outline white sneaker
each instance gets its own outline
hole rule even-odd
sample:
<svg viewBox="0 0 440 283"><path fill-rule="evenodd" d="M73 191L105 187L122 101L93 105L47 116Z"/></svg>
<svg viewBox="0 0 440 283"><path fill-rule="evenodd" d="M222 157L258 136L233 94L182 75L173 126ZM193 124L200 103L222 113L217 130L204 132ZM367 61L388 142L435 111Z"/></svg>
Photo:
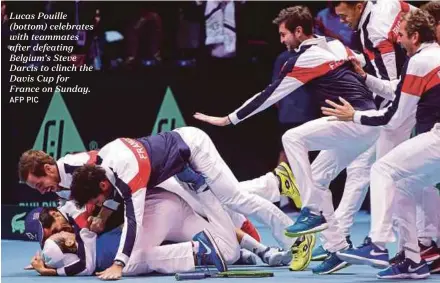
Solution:
<svg viewBox="0 0 440 283"><path fill-rule="evenodd" d="M270 266L282 266L289 265L292 259L292 253L290 250L286 251L280 248L273 247L269 248L264 252L259 254L259 256L263 262L269 265Z"/></svg>

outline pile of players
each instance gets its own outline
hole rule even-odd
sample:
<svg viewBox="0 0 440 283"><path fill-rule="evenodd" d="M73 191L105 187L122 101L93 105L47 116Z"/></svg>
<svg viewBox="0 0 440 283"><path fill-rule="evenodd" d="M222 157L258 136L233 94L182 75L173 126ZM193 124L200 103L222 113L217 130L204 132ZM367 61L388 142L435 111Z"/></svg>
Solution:
<svg viewBox="0 0 440 283"><path fill-rule="evenodd" d="M55 162L51 157L40 151L27 151L22 155L19 165L20 179L41 192L67 193L70 200L59 210L46 210L40 213L42 253L32 259L32 267L44 275L87 275L96 271L101 279L119 279L123 274L132 275L154 271L170 273L194 270L196 265L214 264L220 272L239 259L247 263L256 261L248 251L254 253L269 265L288 265L295 271L303 270L309 265L316 232L320 232L323 245L312 252L314 257L324 261L312 270L314 274L330 274L352 264L366 264L383 269L376 275L380 278L425 278L440 271L440 254L434 239L440 236L439 193L434 186L440 182L440 7L440 1L433 1L418 9L398 0L388 0L375 3L367 1L333 1L335 11L343 22L358 32L363 48L359 54L335 39L313 35L313 18L307 6L296 6L282 10L274 21L279 27L280 38L291 53L276 80L264 90L251 98L226 117L215 117L196 112L195 118L217 126L235 124L263 110L304 86L320 107L324 116L287 131L281 139L290 165L280 164L275 171L250 181L239 182L219 154L210 138L201 130L189 127L138 139L122 138L110 142L97 152L68 155ZM354 248L349 240L349 229L369 187L371 196L371 231L361 246ZM328 184L346 167L348 175L343 197L335 213ZM246 218L251 216L269 227L282 249L266 247L261 242L258 233ZM295 223L271 202L277 202L282 194L291 197L302 210ZM398 237L399 253L391 259L385 244L395 241L395 233ZM320 150L318 157L310 164L308 151ZM98 214L92 214L95 207L99 210ZM410 138L413 128L416 136Z"/></svg>

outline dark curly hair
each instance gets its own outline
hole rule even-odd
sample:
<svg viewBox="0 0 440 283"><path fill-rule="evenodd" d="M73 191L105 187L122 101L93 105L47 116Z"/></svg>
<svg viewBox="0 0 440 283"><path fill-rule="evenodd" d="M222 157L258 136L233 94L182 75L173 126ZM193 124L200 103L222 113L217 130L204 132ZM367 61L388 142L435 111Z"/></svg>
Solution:
<svg viewBox="0 0 440 283"><path fill-rule="evenodd" d="M103 192L100 187L100 182L106 180L105 170L99 166L95 165L84 165L74 171L72 178L71 191L71 197L76 203L78 207L83 207L86 203L92 199L96 197Z"/></svg>

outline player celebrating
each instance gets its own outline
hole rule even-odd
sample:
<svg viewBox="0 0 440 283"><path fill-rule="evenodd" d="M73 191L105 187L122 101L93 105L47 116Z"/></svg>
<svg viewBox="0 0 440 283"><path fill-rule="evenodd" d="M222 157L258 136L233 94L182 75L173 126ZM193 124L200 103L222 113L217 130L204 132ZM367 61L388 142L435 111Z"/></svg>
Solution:
<svg viewBox="0 0 440 283"><path fill-rule="evenodd" d="M96 151L85 152L73 154L69 154L56 161L50 156L42 151L34 150L28 150L22 154L19 163L19 175L20 181L37 190L42 194L49 192L55 192L62 199L66 200L70 198L70 189L72 178L72 174L74 170L85 164L96 164L98 155ZM279 201L280 194L288 196L298 202L299 198L299 193L296 187L294 178L287 164L280 164L275 170L275 172L270 172L256 179L239 183L240 190L255 194L268 199L272 202ZM97 216L92 218L91 230L98 233L102 232L103 227L106 227L107 219L112 216L113 211L118 210L122 213L122 198L116 192L104 202L101 211ZM275 238L282 247L289 250L294 241L284 236L281 231L285 227L290 225L294 222L278 209L275 208L276 218L272 217L270 225L278 225L276 226L271 226ZM243 229L243 231L259 240L258 233L250 221L240 214L228 209L227 211L231 216L236 227ZM184 193L183 198L198 212L196 203L191 201L189 194L183 190L179 190L176 194ZM119 214L113 218L120 219Z"/></svg>
<svg viewBox="0 0 440 283"><path fill-rule="evenodd" d="M225 117L215 117L197 113L194 118L219 126L224 126L237 123L265 109L296 89L303 86L308 88L322 105L325 98L339 96L341 93L360 110L375 110L372 94L362 82L361 78L350 70L350 66L346 62L349 52L339 41L335 40L328 42L326 38L312 35L313 19L307 7L297 6L281 11L276 21L279 25L279 30L282 37L287 27L291 32L291 41L295 46L295 54L287 61L278 79L264 90L245 102L243 106ZM354 123L348 124L329 122L327 118L319 118L286 132L283 138L283 144L291 167L300 189L303 205L300 216L294 225L287 229L288 234L294 236L322 231L334 222L332 200L328 188L330 181L360 154L373 145L378 136L378 130L370 127L360 127ZM313 270L315 273L324 274L333 272L345 266L336 256L334 252L348 248L348 244L342 235L336 232L333 237L334 243L328 262L333 263L330 268L326 265L321 265ZM312 150L322 150L313 164L319 164L320 166L310 166L307 153ZM338 49L344 52L334 52ZM323 175L324 170L329 173ZM326 223L327 216L330 223ZM321 214L322 209L325 219Z"/></svg>
<svg viewBox="0 0 440 283"><path fill-rule="evenodd" d="M184 181L188 179L187 174L194 176L194 189L198 192L208 189L212 190L221 203L231 209L248 216L252 215L267 225L273 228L273 233L281 239L283 229L293 221L274 205L261 197L241 191L238 182L233 174L221 158L209 137L201 130L191 127L183 127L172 131L138 139L122 138L114 140L103 147L98 154L97 171L100 167L105 170L106 181L95 183L84 180L84 185L71 192L71 197L82 206L91 200L95 203L101 204L113 193L119 194L123 198L125 211L124 228L119 249L115 259L117 262L102 273L101 278L112 278L121 276L122 266L129 258L133 249L133 244L141 229L145 195L147 188L151 188L166 179L176 174L181 177ZM202 173L207 184L199 180L197 172Z"/></svg>
<svg viewBox="0 0 440 283"><path fill-rule="evenodd" d="M338 256L342 259L354 263L362 263L377 266L388 266L388 252L385 248L385 244L390 241L391 228L389 223L393 211L400 220L401 234L405 258L377 275L381 278L424 278L429 276L429 270L424 260L421 260L419 247L417 240L415 217L416 215L414 190L420 190L425 185L432 185L439 181L435 170L439 168L440 158L438 132L438 125L433 125L440 121L436 114L440 110L439 95L440 80L438 74L440 70L440 60L436 55L440 50L440 46L435 42L434 21L432 17L425 12L419 10L407 14L399 29L399 41L405 48L410 57L403 69L403 74L396 91L396 97L392 105L383 111L365 113L361 111L355 111L348 102L342 99L343 106L327 102L337 109L323 108L323 114L336 116L339 120L348 121L374 126L387 125L387 127L397 127L412 113L416 112L416 129L418 133L426 133L400 145L373 165L371 176L372 188L382 192L387 192L391 197L385 207L385 218L374 226L372 221L371 237L372 241L367 243L358 249L340 252ZM364 73L363 75L372 88L392 93L393 89L390 83L376 79ZM423 164L414 160L423 158ZM376 207L372 205L372 214ZM400 209L404 206L405 212ZM394 202L400 205L395 206Z"/></svg>

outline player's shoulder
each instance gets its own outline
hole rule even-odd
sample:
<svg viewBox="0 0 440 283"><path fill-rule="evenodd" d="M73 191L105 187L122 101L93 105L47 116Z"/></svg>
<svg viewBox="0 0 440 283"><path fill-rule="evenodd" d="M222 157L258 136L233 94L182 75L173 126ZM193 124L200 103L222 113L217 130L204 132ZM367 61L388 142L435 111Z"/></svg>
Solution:
<svg viewBox="0 0 440 283"><path fill-rule="evenodd" d="M396 13L401 11L403 5L408 5L404 2L399 0L378 0L373 6L371 10L371 15L372 19L376 19L380 17L381 16L386 15L390 13Z"/></svg>
<svg viewBox="0 0 440 283"><path fill-rule="evenodd" d="M427 47L409 58L407 70L407 73L423 76L435 69L440 67L440 57L436 54L440 54L440 46L436 43L432 43Z"/></svg>
<svg viewBox="0 0 440 283"><path fill-rule="evenodd" d="M75 165L73 164L78 164L86 162L89 158L89 156L87 152L80 152L76 153L71 153L67 154L63 157L57 160L57 164L70 164Z"/></svg>
<svg viewBox="0 0 440 283"><path fill-rule="evenodd" d="M122 149L126 146L125 145L123 141L123 138L117 138L113 140L104 145L99 151L99 155L101 156L110 154L117 153L118 150L124 150Z"/></svg>
<svg viewBox="0 0 440 283"><path fill-rule="evenodd" d="M133 150L136 150L136 146L138 146L138 142L136 140L129 138L118 138L104 145L100 150L98 155L102 158L103 162L102 164L114 164L111 166L121 165L121 167L123 163L130 162L135 159L133 152Z"/></svg>
<svg viewBox="0 0 440 283"><path fill-rule="evenodd" d="M394 28L398 29L398 25L400 22L401 12L408 10L409 12L409 5L404 2L397 0L382 0L373 5L371 12L371 17L367 29L368 29L370 38L383 37L388 38L389 34Z"/></svg>

